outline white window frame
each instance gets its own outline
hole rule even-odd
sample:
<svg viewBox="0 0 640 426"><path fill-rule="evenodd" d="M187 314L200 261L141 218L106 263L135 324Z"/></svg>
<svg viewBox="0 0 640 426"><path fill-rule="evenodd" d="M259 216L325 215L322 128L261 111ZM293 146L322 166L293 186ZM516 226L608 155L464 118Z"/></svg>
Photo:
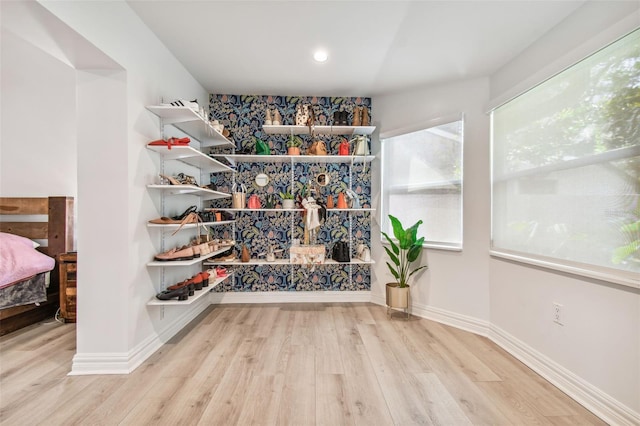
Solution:
<svg viewBox="0 0 640 426"><path fill-rule="evenodd" d="M489 112L491 116L490 144L491 148L491 229L490 256L531 265L547 269L635 288L640 288L640 279L637 273L630 271L625 271L612 268L556 258L495 247L493 242L494 228L494 134L493 111L509 102L524 93L571 68L601 50L630 34L627 33L605 45L593 50L580 59L554 74L535 84L520 93L497 105L493 106ZM532 175L546 171L553 171L568 170L597 162L610 161L618 157L627 158L629 152L631 156L637 156L640 152L640 146L632 146L615 151L611 151L557 164L527 170L514 173L520 175Z"/></svg>
<svg viewBox="0 0 640 426"><path fill-rule="evenodd" d="M462 179L460 180L461 190L461 201L460 218L461 228L460 232L461 240L460 244L452 244L444 242L430 241L425 239L423 246L425 248L458 252L462 252L464 243L464 223L463 219L464 205L464 124L465 122L463 113L451 113L409 126L380 133L379 138L381 145L380 154L381 152L381 205L380 226L381 230L386 232L386 224L389 223L387 206L388 204L388 193L385 188L385 179L384 140L402 135L420 131L461 120L463 125L462 134L461 160L462 172ZM384 245L388 245L387 240L381 235L381 241ZM395 241L393 234L388 232L389 236ZM407 226L411 224L403 224Z"/></svg>

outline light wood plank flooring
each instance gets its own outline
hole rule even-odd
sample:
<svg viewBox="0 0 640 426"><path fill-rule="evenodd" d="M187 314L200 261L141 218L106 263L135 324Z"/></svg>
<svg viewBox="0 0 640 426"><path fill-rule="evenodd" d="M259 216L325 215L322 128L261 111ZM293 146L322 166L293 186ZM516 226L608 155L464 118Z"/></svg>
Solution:
<svg viewBox="0 0 640 426"><path fill-rule="evenodd" d="M45 322L0 338L0 425L51 425L187 425L402 425L425 424L454 425L563 425L568 424L599 425L603 422L487 339L424 319L387 319L385 307L365 303L336 304L231 305L212 306L129 376L67 376L75 349L75 325Z"/></svg>

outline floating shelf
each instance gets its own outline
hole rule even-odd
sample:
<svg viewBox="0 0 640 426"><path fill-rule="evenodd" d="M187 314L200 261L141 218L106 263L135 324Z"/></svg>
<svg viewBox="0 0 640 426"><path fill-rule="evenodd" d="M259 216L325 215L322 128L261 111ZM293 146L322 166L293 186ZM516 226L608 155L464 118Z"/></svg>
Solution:
<svg viewBox="0 0 640 426"><path fill-rule="evenodd" d="M342 135L348 136L353 135L371 135L375 130L375 126L321 126L312 126L313 131L317 134ZM309 126L283 125L263 125L263 131L267 134L281 134L306 135L310 134Z"/></svg>
<svg viewBox="0 0 640 426"><path fill-rule="evenodd" d="M216 255L224 252L228 250L236 244L229 246L225 246L217 250L203 256L189 260L179 261L159 261L155 260L148 263L147 262L147 266L156 267L169 267L188 266L193 265L204 262L206 260Z"/></svg>
<svg viewBox="0 0 640 426"><path fill-rule="evenodd" d="M212 222L192 223L182 225L182 229L193 229L197 228L201 226L218 226L230 224L234 223L236 221L220 221L216 222ZM163 224L147 223L147 227L152 228L160 228L165 231L172 231L180 228L181 224Z"/></svg>
<svg viewBox="0 0 640 426"><path fill-rule="evenodd" d="M149 306L169 306L190 305L211 292L211 290L234 274L230 273L223 277L217 278L214 283L209 285L209 286L195 292L194 296L190 296L187 300L181 301L176 299L166 300L160 300L156 298L153 299L146 304Z"/></svg>
<svg viewBox="0 0 640 426"><path fill-rule="evenodd" d="M268 209L250 209L246 208L242 209L226 208L205 208L204 211L215 211L222 210L230 212L302 212L305 210L301 208L289 209L278 208ZM330 208L332 209L326 209L326 213L341 212L351 212L355 213L360 212L371 212L376 210L372 208L367 208L353 209L349 208L345 209Z"/></svg>
<svg viewBox="0 0 640 426"><path fill-rule="evenodd" d="M148 149L158 153L166 160L177 160L195 167L202 169L202 171L211 173L218 172L235 172L232 168L205 154L189 146L172 146L170 150L165 146L153 146L147 145Z"/></svg>
<svg viewBox="0 0 640 426"><path fill-rule="evenodd" d="M277 259L273 262L269 262L263 259L252 259L248 262L243 262L237 259L232 261L216 261L215 259L207 261L202 265L209 266L219 265L236 266L244 266L267 265L281 265L304 266L323 266L327 265L331 266L340 265L368 265L375 264L374 260L367 262L357 259L353 259L349 262L340 262L330 259L325 259L324 263L318 264L305 264L291 263L289 259Z"/></svg>
<svg viewBox="0 0 640 426"><path fill-rule="evenodd" d="M224 158L233 165L243 162L268 163L318 163L322 164L333 163L350 163L354 164L365 163L370 163L376 157L371 155L367 156L353 155L349 156L327 155L322 156L306 155L255 155L233 154L213 154L213 158Z"/></svg>
<svg viewBox="0 0 640 426"><path fill-rule="evenodd" d="M194 185L167 185L154 184L150 185L147 185L147 188L161 190L170 195L183 195L187 194L201 197L204 201L231 197L231 194L216 191L206 188L199 187Z"/></svg>
<svg viewBox="0 0 640 426"><path fill-rule="evenodd" d="M162 119L164 125L169 124L174 126L179 129L192 138L198 140L202 147L232 147L235 145L223 135L211 126L211 124L202 117L195 111L188 107L162 106L146 106L147 109Z"/></svg>

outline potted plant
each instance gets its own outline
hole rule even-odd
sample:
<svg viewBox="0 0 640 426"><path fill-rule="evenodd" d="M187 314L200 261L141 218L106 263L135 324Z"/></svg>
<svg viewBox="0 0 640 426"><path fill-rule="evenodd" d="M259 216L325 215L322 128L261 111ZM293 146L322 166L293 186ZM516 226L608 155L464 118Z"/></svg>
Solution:
<svg viewBox="0 0 640 426"><path fill-rule="evenodd" d="M295 206L294 198L293 194L288 191L284 191L286 192L280 192L279 194L282 199L282 204L284 209L293 209Z"/></svg>
<svg viewBox="0 0 640 426"><path fill-rule="evenodd" d="M391 248L384 247L391 262L387 262L388 268L397 281L395 282L386 284L386 303L389 308L397 308L404 309L408 315L409 303L409 296L410 288L408 281L413 274L429 266L424 265L411 270L411 264L417 260L423 250L424 237L417 239L417 233L418 227L424 222L420 220L410 227L405 230L400 221L395 216L389 215L393 230L393 232L397 245L385 232L381 232L387 240Z"/></svg>
<svg viewBox="0 0 640 426"><path fill-rule="evenodd" d="M301 154L300 149L302 142L301 138L297 136L292 134L289 138L287 142L287 151L288 155L299 155Z"/></svg>

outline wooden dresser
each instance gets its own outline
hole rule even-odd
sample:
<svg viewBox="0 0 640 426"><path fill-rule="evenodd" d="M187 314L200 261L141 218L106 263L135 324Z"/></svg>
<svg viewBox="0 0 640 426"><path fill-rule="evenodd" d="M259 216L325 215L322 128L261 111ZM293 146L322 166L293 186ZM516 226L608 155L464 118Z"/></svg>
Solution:
<svg viewBox="0 0 640 426"><path fill-rule="evenodd" d="M77 252L68 252L59 255L59 264L60 286L59 294L60 296L60 318L66 322L76 322L76 304L77 270Z"/></svg>

